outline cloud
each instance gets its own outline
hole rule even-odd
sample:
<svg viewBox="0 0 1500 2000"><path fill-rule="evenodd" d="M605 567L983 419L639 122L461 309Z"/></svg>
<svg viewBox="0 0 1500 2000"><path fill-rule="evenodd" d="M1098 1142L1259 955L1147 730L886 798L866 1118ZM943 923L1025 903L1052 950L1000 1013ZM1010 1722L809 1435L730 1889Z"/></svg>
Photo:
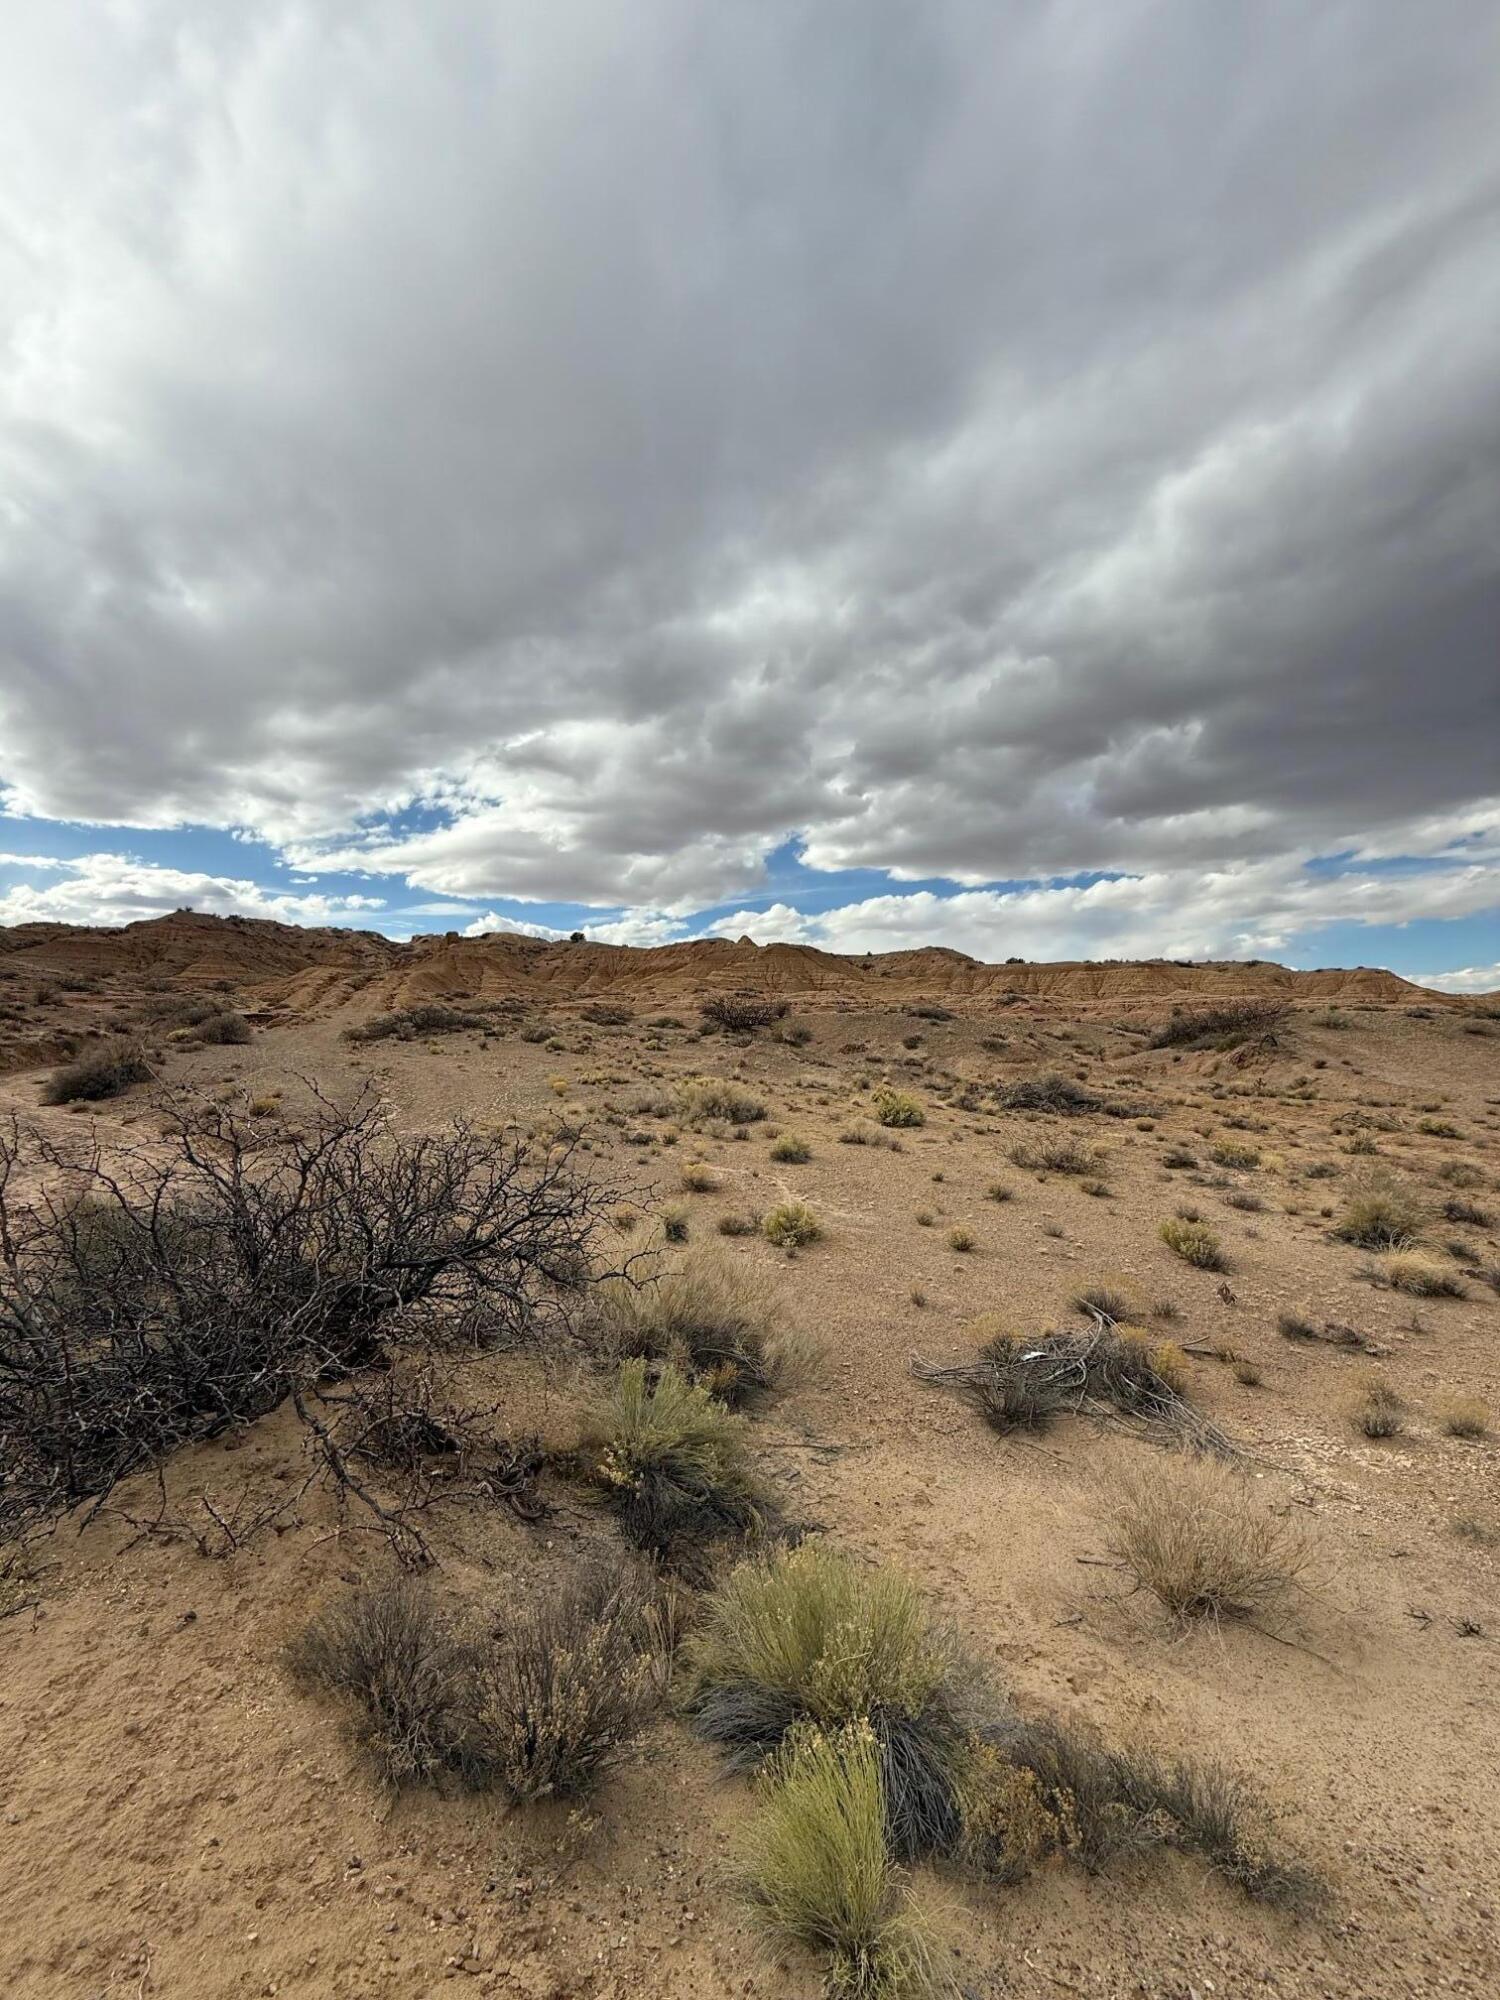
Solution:
<svg viewBox="0 0 1500 2000"><path fill-rule="evenodd" d="M1488 966L1472 967L1449 971L1419 975L1418 983L1439 990L1457 993L1500 993L1500 962Z"/></svg>
<svg viewBox="0 0 1500 2000"><path fill-rule="evenodd" d="M863 953L942 945L992 963L1013 955L1029 959L1275 957L1299 935L1339 921L1368 925L1398 925L1417 919L1470 916L1500 905L1500 884L1493 869L1480 865L1416 874L1318 874L1274 861L1240 864L1191 876L1176 870L1005 892L978 889L941 896L927 890L876 896L810 915L780 902L763 911L742 910L713 921L713 935L814 944L838 952Z"/></svg>
<svg viewBox="0 0 1500 2000"><path fill-rule="evenodd" d="M979 0L766 0L751 9L589 0L521 11L478 0L178 0L101 10L85 38L43 0L15 0L0 95L0 809L126 827L213 824L269 838L302 873L354 869L439 898L567 900L673 918L767 892L766 854L796 835L809 865L985 884L1107 871L1154 884L1137 912L1153 938L1271 934L1300 856L1454 853L1497 828L1500 428L1491 336L1500 308L1500 14L1368 0L1230 12L1179 2L996 10ZM995 906L1039 937L1114 939L1127 896ZM987 936L989 902L930 914ZM1207 906L1203 874L1246 903Z"/></svg>
<svg viewBox="0 0 1500 2000"><path fill-rule="evenodd" d="M57 872L63 878L41 889L22 883L0 892L0 923L13 924L43 922L116 926L161 916L183 907L218 915L237 915L310 925L342 924L384 908L382 899L360 895L288 894L269 891L252 881L146 864L120 854L101 852L65 860L23 855L0 855L0 866Z"/></svg>
<svg viewBox="0 0 1500 2000"><path fill-rule="evenodd" d="M678 942L688 935L688 928L682 921L659 912L641 910L625 912L619 919L588 923L584 930L585 937L592 943L646 947ZM464 928L463 936L479 937L494 933L516 933L557 941L571 939L576 929L558 929L539 923L499 916L493 912L488 912Z"/></svg>

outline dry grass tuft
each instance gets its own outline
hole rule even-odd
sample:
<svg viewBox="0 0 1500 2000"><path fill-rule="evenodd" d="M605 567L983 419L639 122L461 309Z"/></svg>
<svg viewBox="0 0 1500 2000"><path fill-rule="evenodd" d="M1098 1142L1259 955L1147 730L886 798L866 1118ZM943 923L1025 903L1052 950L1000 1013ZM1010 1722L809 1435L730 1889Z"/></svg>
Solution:
<svg viewBox="0 0 1500 2000"><path fill-rule="evenodd" d="M873 1100L874 1115L878 1124L886 1128L916 1128L925 1124L925 1112L919 1100L907 1093L888 1088L877 1091Z"/></svg>
<svg viewBox="0 0 1500 2000"><path fill-rule="evenodd" d="M1253 1615L1276 1605L1307 1571L1312 1550L1300 1523L1270 1511L1245 1476L1218 1461L1203 1456L1171 1455L1140 1465L1119 1465L1103 1499L1110 1555L1129 1573L1135 1586L1150 1591L1176 1622Z"/></svg>
<svg viewBox="0 0 1500 2000"><path fill-rule="evenodd" d="M1477 1396L1460 1395L1445 1399L1439 1406L1436 1414L1441 1428L1448 1435L1465 1439L1479 1439L1487 1434L1491 1418L1490 1406Z"/></svg>
<svg viewBox="0 0 1500 2000"><path fill-rule="evenodd" d="M797 1249L821 1240L823 1230L814 1213L805 1203L788 1201L768 1211L762 1222L762 1231L767 1240L778 1248Z"/></svg>
<svg viewBox="0 0 1500 2000"><path fill-rule="evenodd" d="M1429 1256L1417 1251L1394 1252L1385 1258L1380 1270L1384 1282L1392 1288L1419 1297L1465 1298L1465 1286L1454 1273Z"/></svg>
<svg viewBox="0 0 1500 2000"><path fill-rule="evenodd" d="M1393 1386L1380 1377L1372 1377L1353 1398L1349 1406L1350 1419L1356 1429L1367 1438L1374 1440L1389 1438L1404 1431L1408 1410L1407 1404Z"/></svg>
<svg viewBox="0 0 1500 2000"><path fill-rule="evenodd" d="M1426 1220L1426 1211L1419 1198L1390 1175L1370 1175L1351 1191L1332 1231L1337 1238L1371 1250L1399 1250L1409 1245L1420 1233Z"/></svg>
<svg viewBox="0 0 1500 2000"><path fill-rule="evenodd" d="M686 1125L695 1126L711 1123L743 1125L760 1121L767 1115L764 1103L745 1089L725 1079L699 1077L684 1081L677 1088L676 1099L679 1116Z"/></svg>
<svg viewBox="0 0 1500 2000"><path fill-rule="evenodd" d="M1094 1175L1102 1164L1104 1156L1101 1150L1069 1138L1018 1142L1009 1149L1009 1157L1015 1165L1029 1170L1079 1176Z"/></svg>

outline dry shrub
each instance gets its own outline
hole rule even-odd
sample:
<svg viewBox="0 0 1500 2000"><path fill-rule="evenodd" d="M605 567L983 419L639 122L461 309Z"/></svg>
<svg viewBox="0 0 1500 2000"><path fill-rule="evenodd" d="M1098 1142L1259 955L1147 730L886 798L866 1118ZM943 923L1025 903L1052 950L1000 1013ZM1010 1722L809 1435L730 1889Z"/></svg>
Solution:
<svg viewBox="0 0 1500 2000"><path fill-rule="evenodd" d="M598 1573L563 1582L511 1622L503 1641L478 1674L476 1709L479 1756L487 1775L513 1798L524 1803L551 1797L574 1798L590 1793L638 1731L657 1700L658 1688L654 1665L656 1625L653 1595L638 1579Z"/></svg>
<svg viewBox="0 0 1500 2000"><path fill-rule="evenodd" d="M890 1133L877 1126L860 1120L852 1125L841 1129L837 1136L839 1143L864 1147L871 1147L900 1150L901 1142Z"/></svg>
<svg viewBox="0 0 1500 2000"><path fill-rule="evenodd" d="M677 1087L676 1097L679 1115L684 1123L691 1126L713 1123L742 1125L760 1121L766 1116L765 1104L743 1088L725 1079L699 1077L685 1081Z"/></svg>
<svg viewBox="0 0 1500 2000"><path fill-rule="evenodd" d="M1445 1399L1437 1411L1438 1421L1445 1434L1465 1439L1479 1439L1487 1433L1491 1417L1490 1406L1477 1396L1460 1395Z"/></svg>
<svg viewBox="0 0 1500 2000"><path fill-rule="evenodd" d="M383 1780L393 1786L453 1773L471 1782L479 1780L482 1766L475 1712L475 1688L480 1656L476 1641L440 1603L426 1582L402 1574L388 1581L356 1590L321 1610L288 1651L292 1670L303 1683L352 1701L356 1708L355 1736L370 1753Z"/></svg>
<svg viewBox="0 0 1500 2000"><path fill-rule="evenodd" d="M97 1102L117 1096L130 1086L150 1079L151 1071L140 1049L130 1043L119 1042L105 1044L54 1070L44 1087L42 1102L55 1106L78 1102Z"/></svg>
<svg viewBox="0 0 1500 2000"><path fill-rule="evenodd" d="M693 1562L698 1545L728 1536L744 1536L762 1527L772 1515L771 1501L750 1462L745 1422L701 1384L691 1382L672 1364L662 1365L653 1377L645 1359L624 1361L587 1416L581 1440L584 1462L634 1545L672 1562Z"/></svg>
<svg viewBox="0 0 1500 2000"><path fill-rule="evenodd" d="M195 1032L198 1040L211 1045L243 1045L252 1041L252 1029L242 1015L232 1010L227 1010L211 1015L197 1026Z"/></svg>
<svg viewBox="0 0 1500 2000"><path fill-rule="evenodd" d="M1252 1171L1262 1163L1260 1149L1241 1141L1226 1140L1215 1144L1210 1151L1210 1156L1214 1163L1228 1169Z"/></svg>
<svg viewBox="0 0 1500 2000"><path fill-rule="evenodd" d="M1247 1000L1193 1011L1175 1009L1170 1019L1151 1038L1150 1047L1210 1047L1225 1050L1274 1036L1289 1011L1285 1002Z"/></svg>
<svg viewBox="0 0 1500 2000"><path fill-rule="evenodd" d="M1139 1465L1120 1464L1109 1484L1103 1505L1110 1554L1129 1573L1135 1587L1150 1590L1174 1620L1184 1623L1200 1617L1250 1616L1276 1605L1306 1572L1311 1560L1311 1547L1299 1522L1270 1512L1246 1477L1213 1458L1176 1454Z"/></svg>
<svg viewBox="0 0 1500 2000"><path fill-rule="evenodd" d="M701 1003L699 1012L705 1022L731 1032L752 1033L785 1017L790 1008L788 1002L760 997L730 994L714 996Z"/></svg>
<svg viewBox="0 0 1500 2000"><path fill-rule="evenodd" d="M1010 1148L1009 1157L1015 1165L1029 1170L1079 1176L1095 1174L1102 1164L1104 1156L1100 1150L1070 1138L1017 1143Z"/></svg>
<svg viewBox="0 0 1500 2000"><path fill-rule="evenodd" d="M1356 1429L1365 1437L1376 1440L1392 1437L1404 1430L1408 1411L1407 1403L1389 1382L1379 1376L1371 1378L1356 1394L1349 1405L1350 1419Z"/></svg>
<svg viewBox="0 0 1500 2000"><path fill-rule="evenodd" d="M706 1162L694 1161L683 1164L679 1178L682 1189L690 1193L708 1193L717 1191L720 1184L717 1176Z"/></svg>
<svg viewBox="0 0 1500 2000"><path fill-rule="evenodd" d="M372 1017L362 1024L343 1030L343 1040L357 1043L386 1039L414 1040L421 1036L452 1033L483 1027L486 1023L483 1016L434 1002L418 1004Z"/></svg>
<svg viewBox="0 0 1500 2000"><path fill-rule="evenodd" d="M678 1257L639 1237L628 1247L623 1273L605 1278L595 1287L596 1325L605 1349L615 1359L643 1358L673 1364L686 1374L700 1379L726 1402L736 1403L799 1378L813 1361L813 1345L806 1335L791 1336L784 1330L781 1292L767 1274L710 1246L695 1247Z"/></svg>
<svg viewBox="0 0 1500 2000"><path fill-rule="evenodd" d="M909 1904L905 1885L887 1850L879 1747L868 1725L856 1723L832 1733L800 1732L773 1759L758 1790L757 1807L739 1843L739 1876L758 1923L776 1943L800 1945L826 1960L828 1992L855 2000L910 2000L942 1989L932 1945Z"/></svg>
<svg viewBox="0 0 1500 2000"><path fill-rule="evenodd" d="M1394 1252L1385 1258L1379 1274L1391 1288L1419 1297L1465 1298L1465 1287L1457 1276L1434 1259L1419 1251Z"/></svg>
<svg viewBox="0 0 1500 2000"><path fill-rule="evenodd" d="M1398 1250L1407 1246L1420 1234L1427 1216L1420 1198L1390 1175L1370 1175L1351 1190L1332 1233L1342 1240L1373 1250Z"/></svg>
<svg viewBox="0 0 1500 2000"><path fill-rule="evenodd" d="M788 1201L768 1211L762 1222L762 1231L767 1240L778 1248L796 1249L813 1243L822 1238L823 1230L814 1213L805 1203Z"/></svg>
<svg viewBox="0 0 1500 2000"><path fill-rule="evenodd" d="M890 1842L901 1856L946 1850L957 1833L956 1783L967 1740L968 1670L950 1635L935 1626L917 1589L898 1574L866 1568L823 1545L811 1544L738 1566L715 1593L700 1631L688 1642L685 1705L700 1735L724 1749L733 1767L753 1764L775 1749L798 1722L830 1730L867 1721L879 1747Z"/></svg>
<svg viewBox="0 0 1500 2000"><path fill-rule="evenodd" d="M1170 1217L1159 1225L1159 1237L1176 1255L1197 1268L1218 1272L1228 1270L1228 1261L1217 1234L1205 1223Z"/></svg>
<svg viewBox="0 0 1500 2000"><path fill-rule="evenodd" d="M806 1140L794 1134L783 1134L775 1140L770 1150L771 1161L784 1164L804 1164L812 1157L812 1148Z"/></svg>

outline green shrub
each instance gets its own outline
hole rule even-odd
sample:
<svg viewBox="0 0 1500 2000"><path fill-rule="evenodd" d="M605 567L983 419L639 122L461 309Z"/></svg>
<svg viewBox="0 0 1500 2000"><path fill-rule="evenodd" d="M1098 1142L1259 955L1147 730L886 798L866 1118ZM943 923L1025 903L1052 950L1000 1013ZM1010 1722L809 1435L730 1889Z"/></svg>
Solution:
<svg viewBox="0 0 1500 2000"><path fill-rule="evenodd" d="M1219 1272L1229 1268L1217 1234L1204 1223L1170 1217L1159 1225L1160 1238L1176 1255L1198 1268Z"/></svg>
<svg viewBox="0 0 1500 2000"><path fill-rule="evenodd" d="M829 1993L853 2000L915 2000L938 1989L934 1953L923 1929L910 1912L905 1886L886 1848L880 1752L868 1725L857 1723L831 1734L802 1733L777 1754L758 1788L757 1807L741 1839L738 1856L740 1879L757 1920L776 1944L798 1944L827 1960Z"/></svg>
<svg viewBox="0 0 1500 2000"><path fill-rule="evenodd" d="M693 1544L730 1535L744 1536L760 1527L770 1515L769 1497L751 1466L744 1419L732 1413L723 1401L667 1363L652 1378L645 1358L625 1361L587 1417L580 1445L585 1463L634 1545L672 1561L691 1554Z"/></svg>
<svg viewBox="0 0 1500 2000"><path fill-rule="evenodd" d="M873 1101L873 1111L879 1125L886 1128L916 1128L925 1124L925 1112L920 1102L913 1095L889 1088L876 1091Z"/></svg>
<svg viewBox="0 0 1500 2000"><path fill-rule="evenodd" d="M956 1833L955 1779L965 1754L967 1692L961 1685L961 1659L950 1637L934 1626L917 1589L898 1574L869 1569L822 1545L807 1542L795 1550L736 1567L711 1600L703 1625L688 1645L685 1705L699 1733L726 1751L733 1766L755 1763L779 1744L800 1721L828 1730L867 1720L880 1746L891 1844L902 1855L943 1850Z"/></svg>
<svg viewBox="0 0 1500 2000"><path fill-rule="evenodd" d="M762 1231L768 1241L779 1248L797 1248L814 1243L821 1238L823 1231L812 1210L801 1202L788 1202L774 1208L763 1218Z"/></svg>

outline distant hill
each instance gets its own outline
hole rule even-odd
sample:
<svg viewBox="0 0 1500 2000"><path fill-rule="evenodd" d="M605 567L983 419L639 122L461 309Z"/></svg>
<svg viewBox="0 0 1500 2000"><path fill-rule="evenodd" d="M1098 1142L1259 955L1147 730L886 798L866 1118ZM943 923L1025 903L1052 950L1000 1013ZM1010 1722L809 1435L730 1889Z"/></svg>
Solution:
<svg viewBox="0 0 1500 2000"><path fill-rule="evenodd" d="M1268 961L1181 963L1164 960L988 964L939 946L869 955L842 955L803 945L702 939L651 948L546 941L504 931L471 938L448 932L397 944L373 932L305 928L268 921L180 912L116 929L40 924L0 927L0 971L138 985L164 980L186 989L220 982L268 1006L322 1013L358 1003L363 1011L426 999L515 997L558 1001L594 999L687 1005L712 993L743 989L807 1003L902 1004L928 1000L975 1012L1006 998L1083 1003L1175 1002L1250 995L1305 1001L1462 1005L1454 996L1430 993L1389 971L1373 968L1295 971Z"/></svg>

